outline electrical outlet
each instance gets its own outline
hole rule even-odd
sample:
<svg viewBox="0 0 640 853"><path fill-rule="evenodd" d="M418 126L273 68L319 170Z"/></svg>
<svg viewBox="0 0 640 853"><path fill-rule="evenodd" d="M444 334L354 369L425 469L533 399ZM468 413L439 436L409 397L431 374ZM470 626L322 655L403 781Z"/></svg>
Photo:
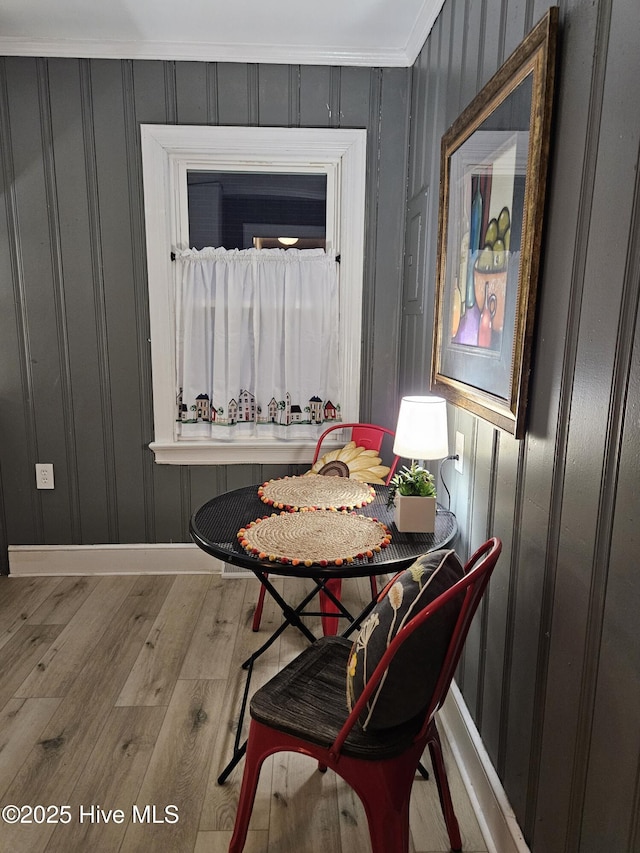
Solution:
<svg viewBox="0 0 640 853"><path fill-rule="evenodd" d="M457 458L454 463L455 470L460 473L463 474L464 444L464 434L458 431L456 433L455 451Z"/></svg>
<svg viewBox="0 0 640 853"><path fill-rule="evenodd" d="M36 485L37 489L54 489L54 478L53 463L36 463L35 470L36 468Z"/></svg>

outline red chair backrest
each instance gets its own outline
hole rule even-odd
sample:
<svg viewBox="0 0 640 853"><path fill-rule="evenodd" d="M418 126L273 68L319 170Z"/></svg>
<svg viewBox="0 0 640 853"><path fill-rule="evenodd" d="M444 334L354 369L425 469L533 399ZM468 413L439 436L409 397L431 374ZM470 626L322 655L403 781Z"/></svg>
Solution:
<svg viewBox="0 0 640 853"><path fill-rule="evenodd" d="M494 536L477 549L465 565L465 576L437 599L434 603L439 608L461 591L465 589L465 596L441 671L440 676L436 685L425 721L424 730L436 712L443 704L455 673L470 626L485 591L502 549L502 541ZM419 615L415 621L419 624Z"/></svg>
<svg viewBox="0 0 640 853"><path fill-rule="evenodd" d="M487 586L502 549L502 541L494 536L478 548L465 565L463 577L422 610L398 632L383 655L348 717L331 750L333 756L338 754L349 732L363 712L366 705L396 653L407 638L438 610L463 592L464 596L444 660L426 712L422 728L416 736L416 741L424 736L436 712L443 704L452 680L473 618ZM386 595L394 581L390 581L382 592L380 598Z"/></svg>
<svg viewBox="0 0 640 853"><path fill-rule="evenodd" d="M351 423L338 423L331 426L322 433L318 440L312 462L313 465L321 454L321 447L324 440L327 435L336 430L347 429L351 428L351 440L355 441L357 446L370 450L380 451L385 435L396 437L393 431L383 427L371 424ZM394 473L400 457L395 456L390 467L390 471L386 479L388 485Z"/></svg>

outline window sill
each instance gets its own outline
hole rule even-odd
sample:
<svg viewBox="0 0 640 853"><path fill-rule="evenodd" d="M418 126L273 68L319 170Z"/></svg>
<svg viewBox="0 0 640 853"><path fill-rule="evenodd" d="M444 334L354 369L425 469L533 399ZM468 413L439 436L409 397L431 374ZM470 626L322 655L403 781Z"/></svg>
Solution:
<svg viewBox="0 0 640 853"><path fill-rule="evenodd" d="M159 464L192 465L237 464L310 464L315 450L316 442L301 441L273 442L254 439L246 442L235 441L228 444L208 441L153 442L148 445L155 455L155 462Z"/></svg>

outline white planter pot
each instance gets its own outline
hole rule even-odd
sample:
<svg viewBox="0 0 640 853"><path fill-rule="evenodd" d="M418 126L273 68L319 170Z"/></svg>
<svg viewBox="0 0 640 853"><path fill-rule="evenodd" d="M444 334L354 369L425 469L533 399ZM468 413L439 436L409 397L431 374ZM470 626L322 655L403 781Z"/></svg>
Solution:
<svg viewBox="0 0 640 853"><path fill-rule="evenodd" d="M435 532L436 502L436 497L406 496L396 493L394 500L395 506L395 523L399 532Z"/></svg>

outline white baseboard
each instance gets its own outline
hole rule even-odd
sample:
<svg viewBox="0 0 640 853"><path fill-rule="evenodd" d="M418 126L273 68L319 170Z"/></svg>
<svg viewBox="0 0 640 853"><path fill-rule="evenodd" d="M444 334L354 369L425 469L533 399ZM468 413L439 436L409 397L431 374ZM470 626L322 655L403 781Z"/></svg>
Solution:
<svg viewBox="0 0 640 853"><path fill-rule="evenodd" d="M487 845L488 853L530 853L507 797L457 685L453 681L446 701L439 713L439 720L455 759Z"/></svg>
<svg viewBox="0 0 640 853"><path fill-rule="evenodd" d="M207 554L193 543L162 543L158 544L134 544L64 545L50 546L9 545L9 569L12 576L161 574L202 573L221 573L223 563Z"/></svg>

